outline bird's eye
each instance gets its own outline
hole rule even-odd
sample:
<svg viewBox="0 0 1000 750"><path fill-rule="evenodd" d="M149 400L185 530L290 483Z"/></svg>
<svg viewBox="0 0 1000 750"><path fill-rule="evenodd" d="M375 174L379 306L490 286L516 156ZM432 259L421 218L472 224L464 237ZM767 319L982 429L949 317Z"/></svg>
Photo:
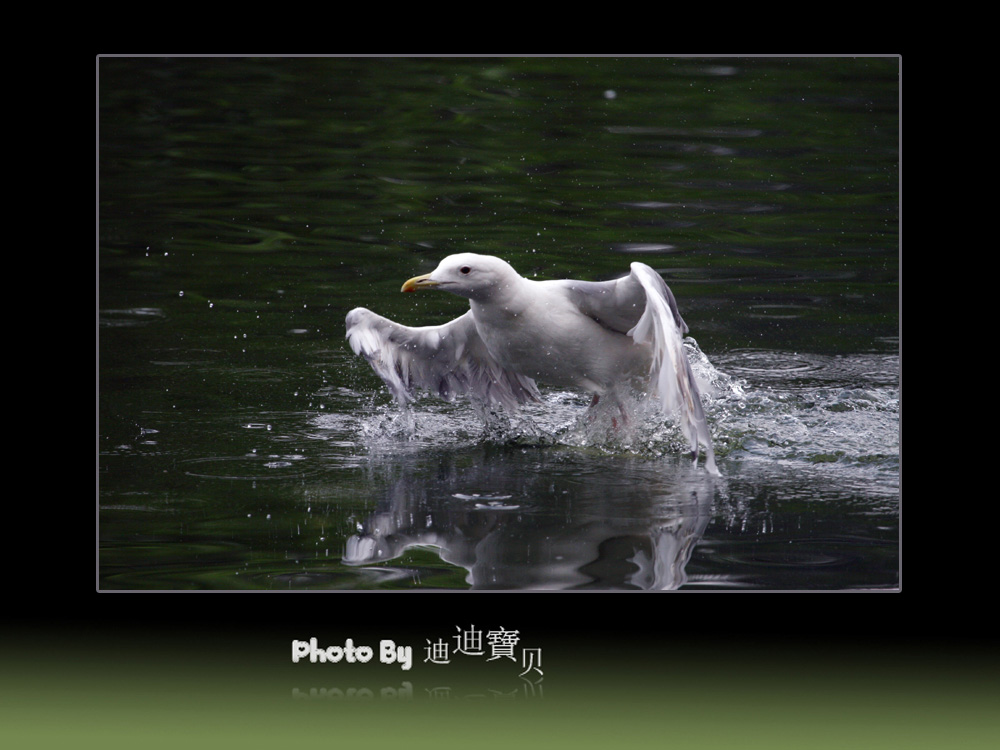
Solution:
<svg viewBox="0 0 1000 750"><path fill-rule="evenodd" d="M464 275L470 274L471 270L472 269L468 266L464 266L460 268L460 272Z"/></svg>

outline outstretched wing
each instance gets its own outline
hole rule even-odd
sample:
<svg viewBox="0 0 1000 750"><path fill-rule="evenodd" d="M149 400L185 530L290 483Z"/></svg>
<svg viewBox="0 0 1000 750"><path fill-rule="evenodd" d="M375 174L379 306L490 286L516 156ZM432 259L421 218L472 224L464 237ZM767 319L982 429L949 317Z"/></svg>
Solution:
<svg viewBox="0 0 1000 750"><path fill-rule="evenodd" d="M646 285L655 288L657 296L664 300L681 335L688 333L688 327L681 316L675 299L671 291L660 275L647 265L633 262L631 274L617 279L600 282L569 280L557 282L564 286L569 297L583 313L591 317L609 329L622 333L628 333L636 326L647 307Z"/></svg>
<svg viewBox="0 0 1000 750"><path fill-rule="evenodd" d="M563 282L569 296L581 311L608 328L629 335L638 343L648 344L653 354L649 377L665 410L678 415L681 428L696 457L699 443L704 446L706 453L706 467L712 474L718 474L710 434L693 372L683 346L683 336L689 331L679 312L675 298L661 276L648 265L634 261L631 265L631 274L616 280L601 282L569 281Z"/></svg>
<svg viewBox="0 0 1000 750"><path fill-rule="evenodd" d="M363 308L355 308L346 316L347 338L353 351L365 357L399 403L409 403L417 389L430 391L449 401L460 395L468 395L487 403L512 408L529 401L539 401L539 393L532 379L500 366L490 354L478 334L470 311L455 320L440 326L410 327L399 324Z"/></svg>

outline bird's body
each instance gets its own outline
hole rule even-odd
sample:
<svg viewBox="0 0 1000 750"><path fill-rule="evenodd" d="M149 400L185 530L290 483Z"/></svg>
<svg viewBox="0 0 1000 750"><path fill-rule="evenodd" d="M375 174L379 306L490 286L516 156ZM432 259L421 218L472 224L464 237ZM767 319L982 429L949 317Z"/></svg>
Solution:
<svg viewBox="0 0 1000 750"><path fill-rule="evenodd" d="M635 342L621 332L611 330L583 313L571 300L562 281L535 281L519 278L519 293L499 304L495 301L484 303L472 300L470 305L477 332L491 353L502 366L547 384L602 394L622 380L623 373L638 375L644 364L648 371L649 359L648 347L636 346Z"/></svg>
<svg viewBox="0 0 1000 750"><path fill-rule="evenodd" d="M500 258L466 253L446 257L434 272L408 280L401 291L435 287L470 299L470 311L443 326L405 327L360 307L347 314L347 336L354 352L365 356L399 402L406 402L417 388L435 391L449 400L461 392L509 408L539 398L535 381L586 391L599 397L624 382L646 381L668 411L677 412L696 456L699 441L706 447L706 467L715 474L714 454L694 377L683 349L682 336L687 330L668 287L654 270L641 263L632 263L630 276L604 282L565 280L535 281L522 277Z"/></svg>

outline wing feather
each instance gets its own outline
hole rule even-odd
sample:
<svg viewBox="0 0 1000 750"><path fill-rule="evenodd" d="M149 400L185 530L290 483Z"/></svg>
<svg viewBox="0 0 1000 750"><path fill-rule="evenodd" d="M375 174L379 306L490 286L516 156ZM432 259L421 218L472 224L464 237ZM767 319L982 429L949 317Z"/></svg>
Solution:
<svg viewBox="0 0 1000 750"><path fill-rule="evenodd" d="M656 295L664 300L676 326L682 335L688 333L688 327L681 316L674 296L662 277L647 265L640 263L632 263L632 271L629 275L613 280L598 282L570 280L555 282L563 286L572 302L585 314L612 330L622 333L627 333L638 324L639 319L647 309L647 286L655 291ZM636 267L650 271L637 273Z"/></svg>
<svg viewBox="0 0 1000 750"><path fill-rule="evenodd" d="M696 461L699 442L704 446L706 454L706 468L710 473L718 475L710 433L693 371L683 346L683 334L688 330L676 310L676 303L661 276L648 266L641 263L631 263L632 276L645 292L645 307L636 324L628 333L636 342L649 344L652 349L651 380L665 409L678 415L682 431L689 442Z"/></svg>
<svg viewBox="0 0 1000 750"><path fill-rule="evenodd" d="M449 401L460 395L467 395L492 405L500 405L512 409L523 403L539 400L539 393L532 379L500 366L490 354L476 330L471 311L442 326L409 327L399 324L363 308L356 308L346 316L347 338L353 351L363 356L386 384L395 399L404 404L412 400L417 390L430 391Z"/></svg>
<svg viewBox="0 0 1000 750"><path fill-rule="evenodd" d="M694 375L683 347L683 337L688 331L673 294L661 276L645 263L631 263L631 274L617 279L599 282L569 280L558 282L578 309L607 328L631 336L637 343L650 345L652 355L649 377L665 411L677 415L683 432L696 456L699 442L706 448L706 469L714 474L718 474L709 430Z"/></svg>

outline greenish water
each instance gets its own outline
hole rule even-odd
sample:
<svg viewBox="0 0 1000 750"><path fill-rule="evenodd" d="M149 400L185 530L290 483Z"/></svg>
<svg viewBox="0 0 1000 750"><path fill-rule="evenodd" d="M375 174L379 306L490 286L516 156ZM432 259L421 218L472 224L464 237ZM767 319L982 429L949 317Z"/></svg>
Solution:
<svg viewBox="0 0 1000 750"><path fill-rule="evenodd" d="M896 588L899 584L899 86L897 58L699 59L103 58L99 62L98 455L99 586L103 589L811 589ZM649 421L625 441L584 426L585 397L552 389L519 420L485 427L469 404L422 400L402 414L365 362L352 354L343 337L345 312L359 305L409 325L440 323L464 312L464 301L447 295L400 295L401 281L432 269L444 255L464 250L499 255L528 277L604 279L620 275L638 258L663 273L691 330L697 370L716 384L705 403L723 477L715 481L691 469L674 427Z"/></svg>

